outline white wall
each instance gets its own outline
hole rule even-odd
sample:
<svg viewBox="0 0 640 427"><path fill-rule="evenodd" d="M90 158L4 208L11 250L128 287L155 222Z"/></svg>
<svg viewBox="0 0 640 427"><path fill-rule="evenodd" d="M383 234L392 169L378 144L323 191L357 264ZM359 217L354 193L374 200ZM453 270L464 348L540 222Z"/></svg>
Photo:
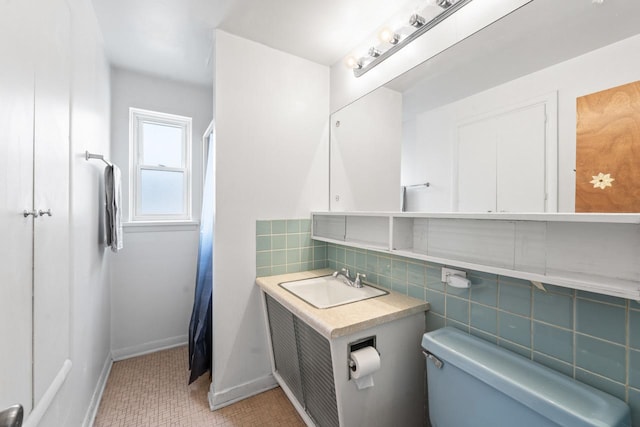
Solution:
<svg viewBox="0 0 640 427"><path fill-rule="evenodd" d="M214 341L213 358L214 370L209 402L217 407L273 386L263 315L255 282L255 223L256 219L306 218L312 210L326 210L328 206L328 142L329 68L220 31L216 31L215 89L216 133L216 198L213 315Z"/></svg>
<svg viewBox="0 0 640 427"><path fill-rule="evenodd" d="M561 63L442 107L417 114L416 119L404 122L405 135L416 135L416 141L407 141L403 149L403 177L418 179L425 173L437 177L444 184L438 187L431 187L428 191L431 200L430 211L451 211L451 185L451 171L453 151L456 135L456 124L468 118L519 104L558 92L558 211L563 212L574 212L575 184L576 98L588 94L640 79L640 36L635 36ZM405 102L413 102L410 94L405 94ZM413 126L413 131L405 131Z"/></svg>
<svg viewBox="0 0 640 427"><path fill-rule="evenodd" d="M179 344L186 343L194 292L199 231L197 224L174 225L136 226L124 225L124 249L113 257L111 298L112 302L112 349L115 360ZM212 118L212 88L168 80L112 67L111 91L112 105L111 111L112 159L122 171L124 221L128 219L129 191L129 108L133 107L173 114L192 117L192 160L193 215L196 220L200 217L202 178L202 136Z"/></svg>
<svg viewBox="0 0 640 427"><path fill-rule="evenodd" d="M114 360L118 360L136 355L187 343L188 329L194 295L199 232L197 225L186 227L157 226L150 229L146 227L130 227L125 229L124 241L125 248L113 257L112 284L111 296L112 302L112 349Z"/></svg>
<svg viewBox="0 0 640 427"><path fill-rule="evenodd" d="M69 0L71 13L72 35L71 80L71 125L70 176L71 272L70 354L73 366L64 384L39 426L71 426L90 425L98 403L99 394L111 365L110 346L109 254L102 243L103 197L103 166L83 159L85 150L109 155L110 98L109 87L109 67L103 52L102 41L90 2L82 0Z"/></svg>

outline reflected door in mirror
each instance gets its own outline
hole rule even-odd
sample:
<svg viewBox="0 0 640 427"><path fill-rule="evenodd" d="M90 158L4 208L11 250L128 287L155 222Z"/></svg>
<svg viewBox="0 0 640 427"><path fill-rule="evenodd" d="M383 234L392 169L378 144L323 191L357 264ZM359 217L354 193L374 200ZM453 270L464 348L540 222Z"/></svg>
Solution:
<svg viewBox="0 0 640 427"><path fill-rule="evenodd" d="M576 166L576 190L575 212L640 212L640 81L638 81L581 97L577 99Z"/></svg>
<svg viewBox="0 0 640 427"><path fill-rule="evenodd" d="M457 210L461 212L546 212L545 169L546 123L545 104L535 104L462 125L458 129L457 184Z"/></svg>

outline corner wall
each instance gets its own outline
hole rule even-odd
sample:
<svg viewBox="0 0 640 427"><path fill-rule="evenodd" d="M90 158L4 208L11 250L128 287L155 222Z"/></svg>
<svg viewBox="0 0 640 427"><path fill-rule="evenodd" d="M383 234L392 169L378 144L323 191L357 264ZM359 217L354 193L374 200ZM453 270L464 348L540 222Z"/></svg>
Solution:
<svg viewBox="0 0 640 427"><path fill-rule="evenodd" d="M326 210L328 206L328 155L329 68L217 30L215 35L216 45L215 71L216 153L216 197L213 302L213 381L210 392L210 403L215 409L276 385L272 376L263 314L255 281L256 263L256 220L304 218L308 216L311 210Z"/></svg>

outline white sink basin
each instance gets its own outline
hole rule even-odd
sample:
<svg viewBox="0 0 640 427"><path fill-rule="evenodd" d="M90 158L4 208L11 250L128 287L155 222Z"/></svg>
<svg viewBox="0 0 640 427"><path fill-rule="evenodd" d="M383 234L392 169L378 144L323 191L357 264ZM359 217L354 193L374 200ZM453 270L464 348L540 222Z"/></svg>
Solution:
<svg viewBox="0 0 640 427"><path fill-rule="evenodd" d="M280 286L310 304L318 308L322 309L355 302L388 294L388 292L383 290L366 285L361 288L357 288L346 285L341 279L329 275L320 277L280 283Z"/></svg>

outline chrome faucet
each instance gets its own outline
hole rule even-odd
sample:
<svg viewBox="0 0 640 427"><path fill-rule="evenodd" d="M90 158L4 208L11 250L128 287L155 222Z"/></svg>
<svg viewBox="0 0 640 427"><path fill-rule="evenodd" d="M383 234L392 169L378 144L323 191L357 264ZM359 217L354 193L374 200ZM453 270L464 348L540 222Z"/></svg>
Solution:
<svg viewBox="0 0 640 427"><path fill-rule="evenodd" d="M337 278L342 277L343 282L349 286L357 288L362 288L363 286L362 280L367 278L365 274L357 273L355 278L352 278L348 269L342 268L341 270L333 273L332 276Z"/></svg>

